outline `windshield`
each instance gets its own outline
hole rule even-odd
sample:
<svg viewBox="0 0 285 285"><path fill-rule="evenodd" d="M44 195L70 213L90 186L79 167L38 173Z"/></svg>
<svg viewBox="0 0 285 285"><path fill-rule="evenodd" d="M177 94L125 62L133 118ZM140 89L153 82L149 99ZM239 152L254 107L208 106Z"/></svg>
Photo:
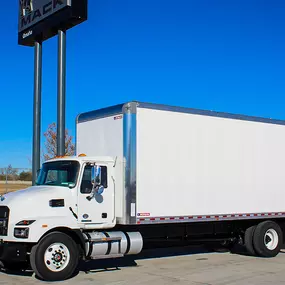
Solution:
<svg viewBox="0 0 285 285"><path fill-rule="evenodd" d="M71 187L75 187L80 166L80 164L76 161L55 161L57 162L52 162L44 163L37 180L37 185L47 185L56 186Z"/></svg>

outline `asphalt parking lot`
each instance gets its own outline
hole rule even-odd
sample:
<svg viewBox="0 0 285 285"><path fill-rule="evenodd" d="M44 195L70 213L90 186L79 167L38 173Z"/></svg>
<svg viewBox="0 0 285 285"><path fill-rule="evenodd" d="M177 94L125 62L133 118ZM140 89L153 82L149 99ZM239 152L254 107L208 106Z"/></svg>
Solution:
<svg viewBox="0 0 285 285"><path fill-rule="evenodd" d="M244 255L225 253L202 253L199 250L190 248L177 249L173 249L167 252L159 251L154 254L150 252L143 255L134 260L128 258L119 260L94 262L86 263L81 266L81 271L73 278L59 284L80 285L88 284L101 285L109 284L116 285L121 285L125 284L134 285L168 285L172 284L203 285L254 285L272 284L276 285L285 284L285 251L280 253L277 257L270 259L257 258ZM12 274L0 273L0 284L48 284L37 279L30 271L26 273L14 273Z"/></svg>

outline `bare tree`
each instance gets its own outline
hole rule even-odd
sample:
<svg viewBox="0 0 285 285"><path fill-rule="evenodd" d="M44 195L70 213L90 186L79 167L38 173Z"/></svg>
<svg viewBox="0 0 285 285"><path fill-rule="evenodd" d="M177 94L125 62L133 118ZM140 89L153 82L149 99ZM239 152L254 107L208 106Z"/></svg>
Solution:
<svg viewBox="0 0 285 285"><path fill-rule="evenodd" d="M11 164L9 166L8 164L7 170L8 180L17 180L18 176L18 170L17 168L13 168Z"/></svg>
<svg viewBox="0 0 285 285"><path fill-rule="evenodd" d="M44 134L45 140L45 148L43 157L45 161L55 157L57 152L57 134L56 123L53 123L48 126L47 130ZM70 134L69 136L69 132L66 128L65 135L65 155L66 155L70 156L75 154L75 146L73 142L73 138Z"/></svg>
<svg viewBox="0 0 285 285"><path fill-rule="evenodd" d="M27 158L29 162L30 165L32 165L32 159L29 155Z"/></svg>

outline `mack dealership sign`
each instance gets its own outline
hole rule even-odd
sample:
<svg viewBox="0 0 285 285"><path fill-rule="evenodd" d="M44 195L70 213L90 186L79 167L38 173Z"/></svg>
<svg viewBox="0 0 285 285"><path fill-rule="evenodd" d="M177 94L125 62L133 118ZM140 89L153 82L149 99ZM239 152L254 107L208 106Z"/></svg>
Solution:
<svg viewBox="0 0 285 285"><path fill-rule="evenodd" d="M33 46L36 41L43 41L49 39L57 34L58 29L64 29L66 30L86 20L87 20L87 0L19 0L19 17L18 40L21 45Z"/></svg>
<svg viewBox="0 0 285 285"><path fill-rule="evenodd" d="M31 26L46 18L54 13L67 6L71 6L71 0L52 0L38 1L20 0L21 4L20 13L21 20L19 22L19 31L22 31Z"/></svg>

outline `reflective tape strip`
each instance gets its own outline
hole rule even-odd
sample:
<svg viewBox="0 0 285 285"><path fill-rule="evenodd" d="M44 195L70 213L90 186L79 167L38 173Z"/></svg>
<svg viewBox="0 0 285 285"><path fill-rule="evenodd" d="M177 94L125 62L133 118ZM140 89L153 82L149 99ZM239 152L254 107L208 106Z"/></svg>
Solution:
<svg viewBox="0 0 285 285"><path fill-rule="evenodd" d="M162 223L190 222L209 221L237 220L254 218L258 219L268 217L273 217L280 218L285 217L285 212L279 212L277 213L254 213L236 214L218 215L196 216L188 216L166 217L153 217L141 218L137 218L137 224Z"/></svg>

